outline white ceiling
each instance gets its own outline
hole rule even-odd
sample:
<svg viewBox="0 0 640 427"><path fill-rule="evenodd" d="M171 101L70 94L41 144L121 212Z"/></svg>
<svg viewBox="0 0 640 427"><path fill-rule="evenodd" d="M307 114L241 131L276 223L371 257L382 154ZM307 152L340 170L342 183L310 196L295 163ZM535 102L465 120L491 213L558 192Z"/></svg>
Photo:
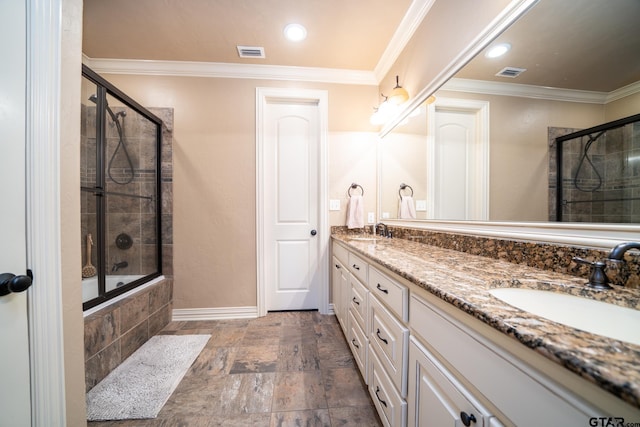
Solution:
<svg viewBox="0 0 640 427"><path fill-rule="evenodd" d="M292 79L297 67L374 72L378 81L383 77L402 47L403 36L422 19L421 13L427 12L432 0L84 0L83 53L90 58L168 61L191 61L222 64L255 64L287 66ZM481 54L456 75L463 78L607 92L640 80L640 0L541 0L535 7L495 41L509 41L514 49L499 60L488 60ZM292 22L302 23L308 29L308 39L298 43L287 41L282 32L285 25ZM265 48L266 59L243 59L238 56L236 45L260 46ZM505 66L527 68L526 72L516 79L497 78L493 75Z"/></svg>
<svg viewBox="0 0 640 427"><path fill-rule="evenodd" d="M105 58L255 64L328 68L373 71L413 2L410 0L96 0L84 0L83 53L91 58ZM282 36L285 25L294 22L306 26L308 37L304 42L290 42ZM266 59L242 59L237 52L236 45L265 47Z"/></svg>
<svg viewBox="0 0 640 427"><path fill-rule="evenodd" d="M484 56L484 51L463 68L455 77L507 83L516 83L547 87L604 92L611 92L624 86L640 81L640 0L541 0L537 5L496 39L490 46L506 41L512 45L512 50L501 58L489 59ZM505 67L526 68L525 72L515 79L494 76Z"/></svg>

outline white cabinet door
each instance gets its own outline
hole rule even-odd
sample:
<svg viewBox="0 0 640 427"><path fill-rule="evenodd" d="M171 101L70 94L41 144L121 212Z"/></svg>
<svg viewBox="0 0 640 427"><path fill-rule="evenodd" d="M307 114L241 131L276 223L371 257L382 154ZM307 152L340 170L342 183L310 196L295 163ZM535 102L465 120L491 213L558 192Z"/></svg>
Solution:
<svg viewBox="0 0 640 427"><path fill-rule="evenodd" d="M346 330L346 313L349 306L345 303L345 299L348 295L349 291L349 279L350 275L348 271L335 255L332 259L332 300L335 314L343 329Z"/></svg>
<svg viewBox="0 0 640 427"><path fill-rule="evenodd" d="M481 426L487 426L491 416L486 409L479 405L467 390L445 370L442 366L415 338L411 337L409 352L409 391L407 400L409 409L408 420L408 425L412 427Z"/></svg>

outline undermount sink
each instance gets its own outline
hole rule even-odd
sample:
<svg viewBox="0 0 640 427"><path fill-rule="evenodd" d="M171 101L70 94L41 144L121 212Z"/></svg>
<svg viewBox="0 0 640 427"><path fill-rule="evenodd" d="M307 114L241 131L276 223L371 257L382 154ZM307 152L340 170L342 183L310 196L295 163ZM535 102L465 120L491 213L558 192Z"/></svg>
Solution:
<svg viewBox="0 0 640 427"><path fill-rule="evenodd" d="M541 290L517 288L496 288L488 291L494 296L508 304L530 313L580 330L630 343L640 345L640 311L625 307L567 294Z"/></svg>

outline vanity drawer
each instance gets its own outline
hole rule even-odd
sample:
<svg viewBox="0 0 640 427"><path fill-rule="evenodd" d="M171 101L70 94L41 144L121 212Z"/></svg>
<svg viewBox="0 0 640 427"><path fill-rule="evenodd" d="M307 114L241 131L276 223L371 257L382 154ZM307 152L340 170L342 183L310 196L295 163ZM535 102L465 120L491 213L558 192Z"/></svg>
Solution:
<svg viewBox="0 0 640 427"><path fill-rule="evenodd" d="M349 261L348 254L349 253L347 249L341 245L335 242L334 242L332 246L333 256L335 256L341 263L346 265Z"/></svg>
<svg viewBox="0 0 640 427"><path fill-rule="evenodd" d="M349 310L353 315L355 319L363 330L368 331L367 325L368 305L368 296L369 292L367 288L356 279L355 277L351 276L350 279Z"/></svg>
<svg viewBox="0 0 640 427"><path fill-rule="evenodd" d="M408 322L408 288L398 283L377 270L373 267L369 267L369 287L371 292L396 315L405 322Z"/></svg>
<svg viewBox="0 0 640 427"><path fill-rule="evenodd" d="M383 367L374 351L369 351L369 391L380 418L384 426L395 427L403 427L407 425L407 403L399 394L386 374Z"/></svg>
<svg viewBox="0 0 640 427"><path fill-rule="evenodd" d="M367 357L369 348L368 341L364 333L355 319L352 313L349 313L349 324L347 338L348 342L357 364L366 383L368 382L367 369L368 365L368 361Z"/></svg>
<svg viewBox="0 0 640 427"><path fill-rule="evenodd" d="M407 375L406 375L408 351L409 330L404 326L371 294L369 299L370 309L370 318L371 326L369 338L373 352L376 352L383 366L403 398L407 393Z"/></svg>
<svg viewBox="0 0 640 427"><path fill-rule="evenodd" d="M353 253L353 252L349 252L349 256L348 267L351 272L363 283L367 283L367 278L368 264L363 259Z"/></svg>

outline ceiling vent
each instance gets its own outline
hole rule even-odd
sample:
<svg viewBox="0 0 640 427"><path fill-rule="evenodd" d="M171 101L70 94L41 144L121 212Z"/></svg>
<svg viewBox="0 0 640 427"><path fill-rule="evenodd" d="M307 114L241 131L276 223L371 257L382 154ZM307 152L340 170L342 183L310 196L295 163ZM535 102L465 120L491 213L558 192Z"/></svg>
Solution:
<svg viewBox="0 0 640 427"><path fill-rule="evenodd" d="M238 53L240 58L265 58L265 52L263 47L247 46L237 46Z"/></svg>
<svg viewBox="0 0 640 427"><path fill-rule="evenodd" d="M525 71L527 70L523 68L511 67L505 67L494 76L505 77L514 78L518 76Z"/></svg>

